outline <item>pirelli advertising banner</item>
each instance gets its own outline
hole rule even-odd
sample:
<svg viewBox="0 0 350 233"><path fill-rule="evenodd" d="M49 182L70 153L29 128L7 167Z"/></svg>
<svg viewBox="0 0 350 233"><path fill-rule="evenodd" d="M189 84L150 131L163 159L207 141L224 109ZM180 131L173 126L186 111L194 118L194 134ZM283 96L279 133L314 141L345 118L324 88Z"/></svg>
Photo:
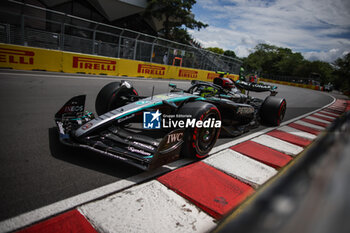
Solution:
<svg viewBox="0 0 350 233"><path fill-rule="evenodd" d="M62 71L61 62L62 52L60 51L20 46L5 44L0 43L0 67L4 68L8 68L24 70L39 70L54 71L58 72Z"/></svg>
<svg viewBox="0 0 350 233"><path fill-rule="evenodd" d="M212 81L215 77L219 77L217 73L210 71L200 70L183 67L173 66L144 62L125 59L118 59L117 64L118 75L123 76L141 77L150 78L178 79L193 80ZM237 78L232 75L233 78Z"/></svg>
<svg viewBox="0 0 350 233"><path fill-rule="evenodd" d="M110 58L98 56L89 55L74 53L64 52L62 59L62 67L64 72L71 73L76 73L95 74L114 75L114 76L118 75L117 68L117 60L119 59L114 58Z"/></svg>
<svg viewBox="0 0 350 233"><path fill-rule="evenodd" d="M274 83L285 85L300 87L305 88L316 90L317 90L321 89L317 86L306 84L302 84L292 83L284 81L271 80L269 79L261 78L261 81L269 82Z"/></svg>
<svg viewBox="0 0 350 233"><path fill-rule="evenodd" d="M205 71L207 75L206 74L206 79L203 80L205 81L209 81L211 82L215 79L213 78L219 77L220 74L219 74L215 72L209 71ZM235 81L237 81L239 77L239 75L228 74L230 75L226 75L225 77L233 79Z"/></svg>
<svg viewBox="0 0 350 233"><path fill-rule="evenodd" d="M90 74L137 77L154 78L211 81L220 75L212 71L199 70L190 68L158 64L132 60L81 54L76 53L20 46L5 44L0 43L0 67L27 70L41 70L61 72ZM236 80L238 79L238 75L229 75L229 77Z"/></svg>

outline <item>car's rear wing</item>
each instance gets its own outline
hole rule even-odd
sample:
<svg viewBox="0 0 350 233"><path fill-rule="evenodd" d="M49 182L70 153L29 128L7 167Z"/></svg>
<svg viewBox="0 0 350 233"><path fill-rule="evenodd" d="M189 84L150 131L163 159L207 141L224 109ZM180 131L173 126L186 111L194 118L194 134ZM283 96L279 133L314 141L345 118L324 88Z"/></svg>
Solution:
<svg viewBox="0 0 350 233"><path fill-rule="evenodd" d="M275 95L277 94L277 90L276 92L277 86L266 85L264 84L255 83L247 82L239 80L237 80L236 82L235 80L235 85L239 88L249 91L260 92L265 92L269 91Z"/></svg>

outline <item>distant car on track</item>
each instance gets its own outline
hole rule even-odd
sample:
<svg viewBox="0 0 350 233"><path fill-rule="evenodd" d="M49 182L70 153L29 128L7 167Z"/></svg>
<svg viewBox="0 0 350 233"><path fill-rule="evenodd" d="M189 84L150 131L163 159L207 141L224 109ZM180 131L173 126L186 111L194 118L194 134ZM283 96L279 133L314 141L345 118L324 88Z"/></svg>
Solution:
<svg viewBox="0 0 350 233"><path fill-rule="evenodd" d="M330 92L333 91L333 85L330 83L326 84L324 87L324 91Z"/></svg>

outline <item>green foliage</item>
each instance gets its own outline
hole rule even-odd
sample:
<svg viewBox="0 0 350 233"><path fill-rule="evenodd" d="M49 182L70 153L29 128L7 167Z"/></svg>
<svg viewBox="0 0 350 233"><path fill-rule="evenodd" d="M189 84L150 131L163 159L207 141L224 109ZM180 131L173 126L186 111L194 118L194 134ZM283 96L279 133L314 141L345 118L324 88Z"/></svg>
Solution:
<svg viewBox="0 0 350 233"><path fill-rule="evenodd" d="M350 53L348 53L348 54L341 58L339 58L335 61L333 65L335 66L334 75L332 81L335 85L337 87L340 89L347 91L349 94L350 90Z"/></svg>
<svg viewBox="0 0 350 233"><path fill-rule="evenodd" d="M172 31L172 33L173 37L169 39L171 39L174 40L180 43L187 44L188 44L189 40L190 42L192 38L191 37L188 33L186 29L180 28L174 28Z"/></svg>
<svg viewBox="0 0 350 233"><path fill-rule="evenodd" d="M173 40L183 43L187 43L190 39L190 36L185 28L195 29L199 30L208 26L208 25L194 19L194 16L191 12L192 7L196 2L196 0L174 0L170 1L166 0L148 0L148 4L144 16L149 18L154 17L163 23L163 29L159 32L163 34L166 39Z"/></svg>
<svg viewBox="0 0 350 233"><path fill-rule="evenodd" d="M244 65L248 70L257 71L261 73L273 75L294 76L308 78L311 74L316 73L320 76L322 83L327 83L332 80L332 76L333 68L329 63L320 61L313 61L313 62L305 60L301 53L294 53L291 49L287 48L283 48L272 45L266 44L258 44L255 48L253 53L250 54L244 61Z"/></svg>
<svg viewBox="0 0 350 233"><path fill-rule="evenodd" d="M222 48L214 47L209 47L205 49L218 54L223 55L230 57L235 58L237 57L234 51L230 50L226 50L225 52Z"/></svg>
<svg viewBox="0 0 350 233"><path fill-rule="evenodd" d="M220 48L216 47L209 47L205 49L210 51L221 55L224 54L224 50Z"/></svg>
<svg viewBox="0 0 350 233"><path fill-rule="evenodd" d="M280 48L276 46L272 45L264 44L259 44L255 47L255 51L249 55L245 61L244 66L249 70L253 70L269 74L280 75L294 75L294 68L300 66L304 59L300 53L294 53L288 48Z"/></svg>
<svg viewBox="0 0 350 233"><path fill-rule="evenodd" d="M224 55L229 57L236 58L237 57L234 51L230 50L226 50L224 53Z"/></svg>
<svg viewBox="0 0 350 233"><path fill-rule="evenodd" d="M350 52L342 58L338 58L333 64L321 61L311 61L305 60L301 53L294 53L290 48L281 48L273 45L265 44L258 44L255 48L253 53L252 53L247 57L243 59L243 65L248 72L258 72L263 74L272 75L294 76L303 78L316 77L320 78L320 83L324 85L330 82L334 84L336 88L344 90L350 91Z"/></svg>

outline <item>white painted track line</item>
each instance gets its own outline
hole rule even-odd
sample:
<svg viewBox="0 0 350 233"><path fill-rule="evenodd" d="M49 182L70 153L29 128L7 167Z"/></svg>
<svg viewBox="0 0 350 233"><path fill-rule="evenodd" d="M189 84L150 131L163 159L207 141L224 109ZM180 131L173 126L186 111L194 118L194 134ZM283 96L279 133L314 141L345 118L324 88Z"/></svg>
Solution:
<svg viewBox="0 0 350 233"><path fill-rule="evenodd" d="M325 127L315 125L304 121L299 120L294 123L298 124L308 127L322 131L325 130Z"/></svg>
<svg viewBox="0 0 350 233"><path fill-rule="evenodd" d="M306 117L306 119L308 119L316 121L327 124L331 124L329 123L331 122L317 118L310 116Z"/></svg>
<svg viewBox="0 0 350 233"><path fill-rule="evenodd" d="M251 139L255 137L259 136L273 130L277 128L278 127L271 127L262 130L258 132L253 133L244 137L234 140L213 148L209 153L209 155L211 155L228 148L233 146L235 145Z"/></svg>
<svg viewBox="0 0 350 233"><path fill-rule="evenodd" d="M321 117L327 118L331 120L335 120L337 118L335 117L328 116L320 113L318 113L313 114Z"/></svg>
<svg viewBox="0 0 350 233"><path fill-rule="evenodd" d="M78 195L28 212L0 222L0 232L10 232L38 222L53 216L94 200L99 199L141 182L155 176L157 173L160 175L170 168L171 170L191 162L187 159L183 159L162 167L151 172L144 173L107 185ZM277 128L278 127L271 127L263 130L232 141L227 143L213 148L210 154L218 152L237 144L268 132ZM321 109L325 108L333 104L336 99L329 95L333 100L332 102L323 107L295 118L282 122L281 126L285 126L290 123L305 117L311 114L316 113L322 114ZM95 78L88 77L92 79L111 79L110 77L106 78L100 77ZM333 115L337 117L340 115L331 113L326 111L325 113ZM81 78L80 76L75 78Z"/></svg>
<svg viewBox="0 0 350 233"><path fill-rule="evenodd" d="M109 80L111 81L116 80L114 81L123 80L136 80L139 82L151 82L155 80L155 79L151 78L134 77L116 76L112 76L83 74L71 74L67 73L59 74L50 73L52 74L36 73L31 76L50 78L59 78L76 79L80 79L101 80ZM167 83L171 82L182 83L186 83L190 82L190 80L186 80L166 79L156 79L157 83L158 82L162 82ZM28 76L28 73L11 73L1 72L1 68L0 70L0 74L2 74L10 76L14 76L18 77L19 76Z"/></svg>
<svg viewBox="0 0 350 233"><path fill-rule="evenodd" d="M26 226L45 219L46 218L69 210L78 206L92 201L114 193L127 188L144 181L153 178L184 165L189 163L193 160L186 159L182 159L161 167L149 172L145 172L123 180L118 181L84 193L57 202L34 210L0 222L0 232L9 232Z"/></svg>
<svg viewBox="0 0 350 233"><path fill-rule="evenodd" d="M215 226L214 219L198 208L156 180L151 181L110 196L104 199L90 203L79 208L79 210L99 232L108 232L112 233L123 232L140 232L145 233L150 232L206 232L212 230Z"/></svg>
<svg viewBox="0 0 350 233"><path fill-rule="evenodd" d="M336 113L325 111L320 111L320 113L322 113L332 115L335 117L339 117L341 115Z"/></svg>
<svg viewBox="0 0 350 233"><path fill-rule="evenodd" d="M252 141L253 141L263 145L279 151L288 155L296 156L298 154L303 151L303 148L287 142L268 135L262 135L260 136L252 139Z"/></svg>
<svg viewBox="0 0 350 233"><path fill-rule="evenodd" d="M275 169L239 153L230 149L226 149L202 161L208 164L243 182L251 185L255 188L257 188L268 180L278 172Z"/></svg>
<svg viewBox="0 0 350 233"><path fill-rule="evenodd" d="M278 129L278 130L288 133L304 138L311 140L313 140L317 138L317 136L300 130L287 126L283 126L279 128Z"/></svg>

